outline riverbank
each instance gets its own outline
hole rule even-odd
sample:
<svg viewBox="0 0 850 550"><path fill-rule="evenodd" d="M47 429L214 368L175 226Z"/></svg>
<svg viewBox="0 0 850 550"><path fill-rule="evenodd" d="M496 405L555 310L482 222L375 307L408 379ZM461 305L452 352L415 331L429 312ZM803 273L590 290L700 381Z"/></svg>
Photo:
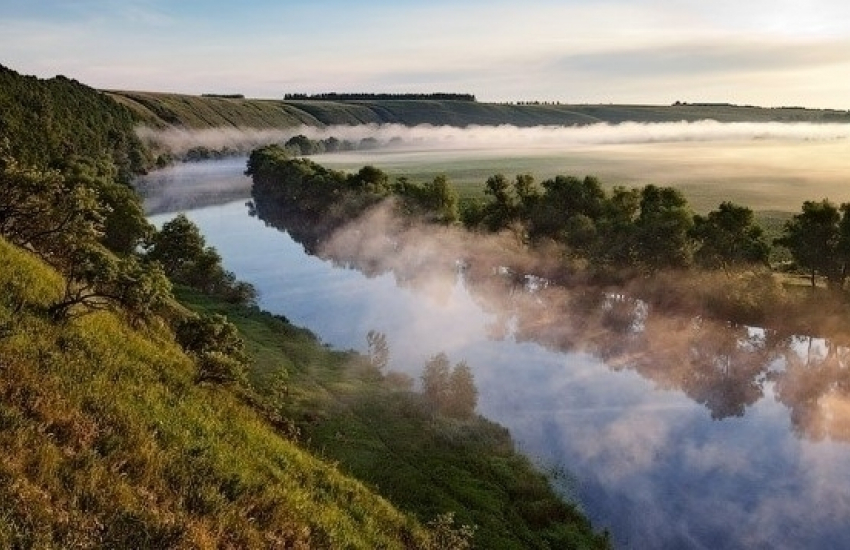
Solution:
<svg viewBox="0 0 850 550"><path fill-rule="evenodd" d="M339 465L342 470L367 484L401 509L424 521L450 511L458 524L475 525L475 546L481 548L606 548L607 536L593 532L589 523L574 506L566 503L555 493L546 476L516 450L506 429L478 415L465 421L432 414L422 395L413 390L413 378L402 373L378 370L360 353L328 349L309 331L295 327L283 318L256 309L213 301L197 293L180 288L178 298L197 312L225 314L240 330L253 361L248 375L252 385L263 398L263 408L294 438L316 454Z"/></svg>

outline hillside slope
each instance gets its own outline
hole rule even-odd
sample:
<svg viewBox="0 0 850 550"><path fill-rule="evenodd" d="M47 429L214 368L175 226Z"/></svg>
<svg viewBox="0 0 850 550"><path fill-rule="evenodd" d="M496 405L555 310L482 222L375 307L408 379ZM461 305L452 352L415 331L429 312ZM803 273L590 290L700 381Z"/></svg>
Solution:
<svg viewBox="0 0 850 550"><path fill-rule="evenodd" d="M229 387L196 382L194 365L171 340L169 331L154 327L139 331L109 312L94 313L63 324L50 323L42 311L62 293L63 278L30 254L0 240L0 449L0 548L224 548L397 548L424 547L427 543L426 531L379 496L281 436Z"/></svg>
<svg viewBox="0 0 850 550"><path fill-rule="evenodd" d="M518 126L591 124L600 122L617 123L628 121L643 122L691 121L709 119L727 122L763 122L772 121L795 122L850 122L850 112L796 108L767 108L718 104L679 104L667 106L632 105L496 104L449 100L402 100L398 99L342 101L318 100L268 100L199 96L150 92L111 91L107 94L131 109L143 123L153 127L175 126L193 129L228 127L257 128L282 128L303 125L344 125L397 123L410 126L422 124L459 126L508 124Z"/></svg>

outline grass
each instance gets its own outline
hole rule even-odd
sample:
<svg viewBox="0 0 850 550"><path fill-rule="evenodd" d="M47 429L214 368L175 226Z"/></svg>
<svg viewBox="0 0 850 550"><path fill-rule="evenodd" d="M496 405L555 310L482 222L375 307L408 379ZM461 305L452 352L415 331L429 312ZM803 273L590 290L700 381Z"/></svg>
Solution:
<svg viewBox="0 0 850 550"><path fill-rule="evenodd" d="M397 123L411 126L421 124L462 126L509 124L519 126L564 125L579 125L600 122L658 122L711 119L728 122L801 121L828 122L850 122L850 113L842 111L805 109L776 109L714 105L653 106L649 105L522 105L430 100L387 100L338 102L328 101L291 101L206 97L154 92L108 91L110 96L133 109L142 122L157 127L172 125L195 129L233 126L247 128L281 128L304 124L320 126L337 124L352 125L367 123Z"/></svg>
<svg viewBox="0 0 850 550"><path fill-rule="evenodd" d="M66 548L75 547L152 548L288 547L299 548L401 548L427 545L427 534L419 523L361 484L284 437L233 388L195 383L195 366L172 341L170 331L156 324L137 331L111 313L101 312L58 325L47 321L42 311L61 291L62 278L29 254L0 241L0 449L0 548Z"/></svg>
<svg viewBox="0 0 850 550"><path fill-rule="evenodd" d="M605 548L607 540L592 532L584 516L554 493L546 477L515 451L507 430L480 417L467 422L432 416L420 395L393 384L356 353L335 351L322 346L309 332L291 327L285 320L268 314L215 302L181 288L179 298L194 309L225 314L241 329L254 360L250 376L279 416L294 420L294 429L313 452L339 465L341 470L357 478L424 523L448 511L454 513L458 523L478 526L474 540L477 548ZM286 374L281 373L280 365L286 365Z"/></svg>
<svg viewBox="0 0 850 550"><path fill-rule="evenodd" d="M573 147L536 151L525 149L520 145L513 149L495 150L424 151L413 152L384 150L370 153L321 154L312 160L331 168L354 171L366 164L375 165L393 177L406 176L416 183L426 181L445 173L462 198L483 197L486 178L502 172L512 179L515 174L532 173L538 182L557 175L596 175L605 186L641 187L649 183L675 187L681 189L694 210L699 213L708 212L727 200L747 206L767 217L799 212L803 201L827 197L837 203L850 202L850 189L846 184L850 175L846 144L809 142L787 143L735 142L731 143L612 145Z"/></svg>

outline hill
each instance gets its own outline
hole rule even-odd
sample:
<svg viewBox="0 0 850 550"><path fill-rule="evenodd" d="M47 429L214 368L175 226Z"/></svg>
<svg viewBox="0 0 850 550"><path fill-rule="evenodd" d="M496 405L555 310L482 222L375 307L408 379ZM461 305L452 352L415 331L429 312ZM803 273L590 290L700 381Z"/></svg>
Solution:
<svg viewBox="0 0 850 550"><path fill-rule="evenodd" d="M196 382L194 365L163 328L134 329L113 313L100 312L58 325L49 321L42 311L63 292L64 279L31 254L0 240L0 442L0 548L102 547L106 548L241 547L360 548L425 546L427 540L424 528L376 494L280 435L231 388Z"/></svg>
<svg viewBox="0 0 850 550"><path fill-rule="evenodd" d="M259 128L284 128L303 124L320 126L394 123L412 126L422 124L459 126L508 124L519 126L554 125L579 125L596 123L692 121L710 119L726 122L850 122L850 112L796 108L768 108L722 104L676 104L668 106L631 105L506 104L498 104L456 100L400 100L396 99L339 101L325 100L263 100L234 97L198 96L149 92L111 91L107 94L130 108L143 123L155 127L175 126L193 129L228 127Z"/></svg>

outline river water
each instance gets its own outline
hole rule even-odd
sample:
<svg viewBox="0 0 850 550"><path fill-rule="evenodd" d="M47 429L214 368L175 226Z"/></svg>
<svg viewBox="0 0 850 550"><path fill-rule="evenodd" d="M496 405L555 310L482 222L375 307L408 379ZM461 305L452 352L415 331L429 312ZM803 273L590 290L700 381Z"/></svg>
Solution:
<svg viewBox="0 0 850 550"><path fill-rule="evenodd" d="M391 353L390 368L417 377L428 357L444 351L454 363L465 359L473 370L479 391L479 412L509 428L520 450L556 474L556 482L591 518L597 528L608 528L618 548L846 548L850 543L850 352L834 343L820 339L773 335L760 329L653 316L622 297L610 296L600 304L603 319L622 319L611 312L625 312L625 323L592 324L590 310L555 301L529 279L506 290L512 302L528 304L528 310L495 308L460 269L441 270L429 276L400 276L397 272L356 269L350 264L310 255L286 234L249 215L246 203L250 182L243 176L244 158L175 167L140 180L152 222L159 224L184 210L223 257L226 267L258 288L261 306L315 332L327 345L365 350L368 330L386 333Z"/></svg>

